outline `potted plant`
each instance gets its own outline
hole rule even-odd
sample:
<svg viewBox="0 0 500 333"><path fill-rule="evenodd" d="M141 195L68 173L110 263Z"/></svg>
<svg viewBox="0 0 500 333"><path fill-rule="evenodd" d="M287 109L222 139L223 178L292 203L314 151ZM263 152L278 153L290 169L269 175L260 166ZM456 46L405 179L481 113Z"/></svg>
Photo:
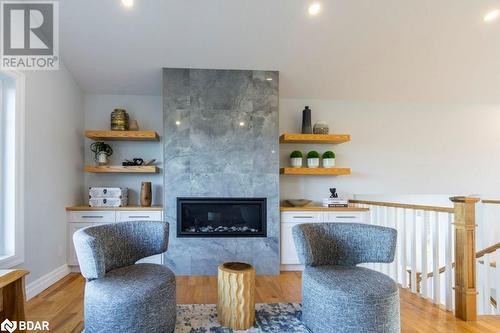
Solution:
<svg viewBox="0 0 500 333"><path fill-rule="evenodd" d="M323 167L326 168L333 168L335 165L335 153L331 151L327 151L323 153L322 158Z"/></svg>
<svg viewBox="0 0 500 333"><path fill-rule="evenodd" d="M103 142L96 142L92 143L90 147L92 152L94 152L95 161L96 161L98 165L106 165L110 162L109 161L108 157L112 155L113 153L111 146Z"/></svg>
<svg viewBox="0 0 500 333"><path fill-rule="evenodd" d="M320 154L316 151L310 151L307 155L307 167L310 168L318 168L319 166L319 162Z"/></svg>
<svg viewBox="0 0 500 333"><path fill-rule="evenodd" d="M298 151L293 151L290 155L290 161L291 167L295 168L299 168L302 167L303 157L303 156L302 152Z"/></svg>

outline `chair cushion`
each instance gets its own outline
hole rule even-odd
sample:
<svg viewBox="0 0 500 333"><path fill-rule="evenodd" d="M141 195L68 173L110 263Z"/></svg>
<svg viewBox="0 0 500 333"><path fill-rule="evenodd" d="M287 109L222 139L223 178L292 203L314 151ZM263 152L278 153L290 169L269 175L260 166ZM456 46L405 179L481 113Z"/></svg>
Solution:
<svg viewBox="0 0 500 333"><path fill-rule="evenodd" d="M106 302L111 302L115 304L123 302L128 304L133 303L142 303L144 299L158 295L160 291L164 296L165 294L175 296L175 275L168 267L161 265L145 263L141 263L116 269L106 273L104 278L94 280L87 282L87 291L92 290L92 297L94 301L98 301L96 298Z"/></svg>
<svg viewBox="0 0 500 333"><path fill-rule="evenodd" d="M153 333L174 332L176 319L176 287L174 274L164 265L146 264L138 264L116 269L106 273L105 277L87 282L85 289L85 332L113 333L117 332L126 333L140 333L144 332Z"/></svg>
<svg viewBox="0 0 500 333"><path fill-rule="evenodd" d="M331 266L308 267L303 273L303 281L305 289L311 288L315 289L318 294L332 296L340 301L342 299L349 300L350 302L355 300L364 302L377 301L394 297L398 292L397 284L387 275L362 267L350 267L346 266L330 265Z"/></svg>

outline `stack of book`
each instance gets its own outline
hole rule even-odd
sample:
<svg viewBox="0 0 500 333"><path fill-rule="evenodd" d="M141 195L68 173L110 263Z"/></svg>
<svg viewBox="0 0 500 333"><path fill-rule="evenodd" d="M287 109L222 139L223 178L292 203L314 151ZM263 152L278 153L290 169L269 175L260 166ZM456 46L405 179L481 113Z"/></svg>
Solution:
<svg viewBox="0 0 500 333"><path fill-rule="evenodd" d="M347 199L335 198L325 198L327 199L323 199L323 207L348 207L348 201Z"/></svg>
<svg viewBox="0 0 500 333"><path fill-rule="evenodd" d="M89 207L120 207L127 206L128 202L128 188L118 188L96 187L89 187Z"/></svg>

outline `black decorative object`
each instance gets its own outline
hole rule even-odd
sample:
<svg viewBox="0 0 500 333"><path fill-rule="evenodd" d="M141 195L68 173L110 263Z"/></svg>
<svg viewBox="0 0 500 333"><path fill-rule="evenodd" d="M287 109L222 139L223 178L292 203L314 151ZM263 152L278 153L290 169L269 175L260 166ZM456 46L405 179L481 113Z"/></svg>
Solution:
<svg viewBox="0 0 500 333"><path fill-rule="evenodd" d="M331 198L338 198L338 193L336 192L336 188L331 188L329 189L331 193L330 199Z"/></svg>
<svg viewBox="0 0 500 333"><path fill-rule="evenodd" d="M310 106L305 106L305 109L303 110L302 121L302 133L305 134L311 134L313 133L312 129L311 114L311 109L308 107Z"/></svg>

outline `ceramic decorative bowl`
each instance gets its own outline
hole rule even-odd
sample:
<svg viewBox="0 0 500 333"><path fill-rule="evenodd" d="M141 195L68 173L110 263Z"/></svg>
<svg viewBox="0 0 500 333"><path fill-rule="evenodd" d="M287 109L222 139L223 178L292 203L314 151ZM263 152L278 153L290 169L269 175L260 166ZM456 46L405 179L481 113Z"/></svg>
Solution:
<svg viewBox="0 0 500 333"><path fill-rule="evenodd" d="M290 199L285 201L292 206L297 207L303 207L311 203L312 202L311 200L303 199Z"/></svg>

